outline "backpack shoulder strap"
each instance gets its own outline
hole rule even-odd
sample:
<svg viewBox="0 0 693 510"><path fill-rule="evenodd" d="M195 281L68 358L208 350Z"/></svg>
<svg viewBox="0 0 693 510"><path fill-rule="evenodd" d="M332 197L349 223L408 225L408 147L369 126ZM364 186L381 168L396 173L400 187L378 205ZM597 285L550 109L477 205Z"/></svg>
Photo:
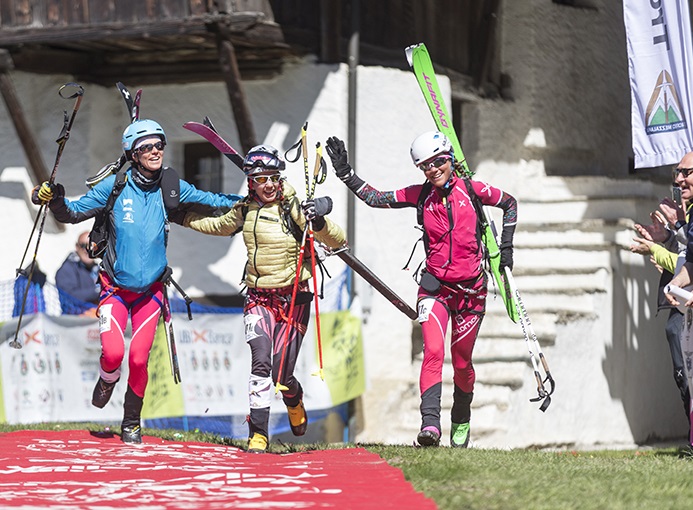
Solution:
<svg viewBox="0 0 693 510"><path fill-rule="evenodd" d="M176 170L170 167L163 167L160 186L165 207L169 211L177 208L180 202L180 179Z"/></svg>
<svg viewBox="0 0 693 510"><path fill-rule="evenodd" d="M111 193L108 198L103 210L104 215L110 212L114 205L115 201L124 188L126 184L127 178L126 170L122 169L116 173L116 177L114 183Z"/></svg>
<svg viewBox="0 0 693 510"><path fill-rule="evenodd" d="M418 225L423 225L423 217L424 203L430 192L432 188L432 183L428 180L423 183L421 191L418 198L416 206L417 214L417 221Z"/></svg>

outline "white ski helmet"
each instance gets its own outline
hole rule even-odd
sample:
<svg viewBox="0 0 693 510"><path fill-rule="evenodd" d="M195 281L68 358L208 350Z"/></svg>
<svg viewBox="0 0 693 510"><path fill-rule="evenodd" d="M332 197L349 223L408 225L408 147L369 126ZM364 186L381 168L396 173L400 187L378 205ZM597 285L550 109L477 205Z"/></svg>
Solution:
<svg viewBox="0 0 693 510"><path fill-rule="evenodd" d="M285 169L285 162L280 159L278 150L271 146L267 145L259 145L250 149L243 161L243 170L246 175L250 176L270 170L276 170L281 171Z"/></svg>
<svg viewBox="0 0 693 510"><path fill-rule="evenodd" d="M429 131L420 135L413 141L410 149L410 153L414 164L418 166L420 164L440 154L444 154L448 153L453 155L453 149L450 141L442 132L436 131Z"/></svg>

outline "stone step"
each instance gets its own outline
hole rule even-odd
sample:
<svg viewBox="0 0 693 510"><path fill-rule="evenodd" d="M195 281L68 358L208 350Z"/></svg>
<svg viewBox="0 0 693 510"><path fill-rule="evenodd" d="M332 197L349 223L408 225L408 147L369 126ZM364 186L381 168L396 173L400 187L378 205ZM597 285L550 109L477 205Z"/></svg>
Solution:
<svg viewBox="0 0 693 510"><path fill-rule="evenodd" d="M591 251L561 248L548 248L544 249L519 249L514 252L514 272L520 271L526 274L567 273L576 273L580 274L599 271L599 269L610 268L612 255L607 250Z"/></svg>
<svg viewBox="0 0 693 510"><path fill-rule="evenodd" d="M527 344L523 335L522 338L502 340L487 338L480 334L474 349L473 360L476 368L484 363L522 361L520 362L529 361L529 353ZM552 344L538 337L541 346L550 345Z"/></svg>
<svg viewBox="0 0 693 510"><path fill-rule="evenodd" d="M615 223L596 220L590 220L575 224L564 224L538 225L519 223L513 241L516 249L537 248L605 249L615 242L621 244L621 238L625 233L628 237L628 243L632 237L634 221L630 220L621 220Z"/></svg>
<svg viewBox="0 0 693 510"><path fill-rule="evenodd" d="M560 274L552 273L536 274L523 272L518 267L513 273L513 277L516 285L521 294L532 293L562 293L575 294L587 292L608 292L609 276L609 271L605 268L600 268L593 272L589 272L577 274Z"/></svg>
<svg viewBox="0 0 693 510"><path fill-rule="evenodd" d="M565 315L580 316L592 316L595 312L595 307L593 294L585 293L580 293L574 294L560 292L546 293L521 293L522 300L530 320L534 321L533 317L539 313L553 313ZM488 299L485 322L491 315L505 315L505 308L499 297L498 299Z"/></svg>
<svg viewBox="0 0 693 510"><path fill-rule="evenodd" d="M578 224L586 220L617 221L624 218L634 219L639 218L646 219L653 206L637 197L616 197L609 196L601 198L570 197L552 200L535 201L526 199L518 202L518 219L521 225L567 224ZM497 213L494 212L494 220Z"/></svg>

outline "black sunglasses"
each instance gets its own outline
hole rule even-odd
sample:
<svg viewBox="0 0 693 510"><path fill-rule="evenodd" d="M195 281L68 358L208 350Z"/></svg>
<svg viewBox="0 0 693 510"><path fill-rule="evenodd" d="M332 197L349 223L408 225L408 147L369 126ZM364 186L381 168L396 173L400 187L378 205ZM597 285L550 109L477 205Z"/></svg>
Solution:
<svg viewBox="0 0 693 510"><path fill-rule="evenodd" d="M676 174L681 173L685 179L686 178L692 173L693 173L693 168L679 168L677 167L673 169L674 179L678 175Z"/></svg>
<svg viewBox="0 0 693 510"><path fill-rule="evenodd" d="M142 154L149 153L155 148L159 151L163 150L166 144L162 140L153 144L150 143L142 145L133 150Z"/></svg>

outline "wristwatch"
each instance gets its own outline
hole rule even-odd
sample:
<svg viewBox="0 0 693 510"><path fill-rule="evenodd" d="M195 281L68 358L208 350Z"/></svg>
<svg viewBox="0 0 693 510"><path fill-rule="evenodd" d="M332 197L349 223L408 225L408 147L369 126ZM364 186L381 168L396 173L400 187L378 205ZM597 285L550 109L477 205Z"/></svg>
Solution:
<svg viewBox="0 0 693 510"><path fill-rule="evenodd" d="M683 220L679 220L675 223L675 227L677 231L678 230L687 224L687 222Z"/></svg>

